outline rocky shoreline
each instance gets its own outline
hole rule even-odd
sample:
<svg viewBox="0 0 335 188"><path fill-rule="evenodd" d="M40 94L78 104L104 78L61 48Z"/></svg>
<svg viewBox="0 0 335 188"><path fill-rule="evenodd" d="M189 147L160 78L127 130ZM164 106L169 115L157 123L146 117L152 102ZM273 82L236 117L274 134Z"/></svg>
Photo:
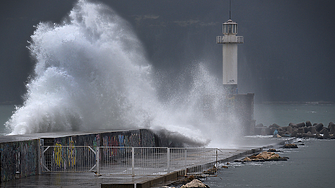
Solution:
<svg viewBox="0 0 335 188"><path fill-rule="evenodd" d="M262 124L260 124L256 125L255 130L255 134L266 135L273 135L277 137L288 137L307 138L328 139L335 139L335 123L331 122L326 126L325 126L321 123L313 123L313 124L309 121L305 121L307 122L296 123L298 124L292 123L291 123L287 126L282 127L276 124L273 124L268 127L267 127Z"/></svg>

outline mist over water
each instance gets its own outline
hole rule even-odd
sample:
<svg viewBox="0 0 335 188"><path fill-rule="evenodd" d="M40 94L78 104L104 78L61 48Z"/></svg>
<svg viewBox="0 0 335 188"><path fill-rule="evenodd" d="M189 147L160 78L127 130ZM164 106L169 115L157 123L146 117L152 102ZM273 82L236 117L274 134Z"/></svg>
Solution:
<svg viewBox="0 0 335 188"><path fill-rule="evenodd" d="M45 23L38 24L28 47L32 56L36 62L34 72L29 79L23 105L17 108L15 112L5 124L12 134L23 134L41 132L85 131L101 129L118 130L141 128L149 128L158 132L166 130L177 138L189 143L208 144L210 140L212 145L232 145L239 132L239 124L233 114L223 115L222 109L224 93L217 78L213 77L206 68L206 62L196 64L187 71L193 77L188 89L177 89L174 95L163 101L158 98L155 72L147 58L143 47L128 23L120 17L111 9L102 4L92 3L80 0L61 24ZM175 81L183 82L182 76Z"/></svg>

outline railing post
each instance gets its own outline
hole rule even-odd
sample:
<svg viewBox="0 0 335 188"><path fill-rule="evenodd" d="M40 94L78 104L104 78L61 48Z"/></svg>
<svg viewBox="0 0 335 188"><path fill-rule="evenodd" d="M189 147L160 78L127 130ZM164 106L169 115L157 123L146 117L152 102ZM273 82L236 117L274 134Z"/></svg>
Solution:
<svg viewBox="0 0 335 188"><path fill-rule="evenodd" d="M215 162L217 168L218 166L218 148L215 149L216 153L216 164Z"/></svg>
<svg viewBox="0 0 335 188"><path fill-rule="evenodd" d="M187 150L185 147L184 152L185 150L184 155L184 160L185 170L185 174L184 174L186 177L187 173Z"/></svg>
<svg viewBox="0 0 335 188"><path fill-rule="evenodd" d="M96 154L96 161L97 175L100 175L100 149L101 148L97 147Z"/></svg>
<svg viewBox="0 0 335 188"><path fill-rule="evenodd" d="M132 147L132 176L136 175L135 174L134 169L134 164L135 166L134 162L135 164L134 156L135 152L134 154L134 147Z"/></svg>
<svg viewBox="0 0 335 188"><path fill-rule="evenodd" d="M170 148L167 148L167 173L170 173Z"/></svg>
<svg viewBox="0 0 335 188"><path fill-rule="evenodd" d="M38 174L41 174L42 172L42 165L41 165L43 162L43 158L41 150L42 152L43 150L41 143L41 141L42 140L38 139Z"/></svg>

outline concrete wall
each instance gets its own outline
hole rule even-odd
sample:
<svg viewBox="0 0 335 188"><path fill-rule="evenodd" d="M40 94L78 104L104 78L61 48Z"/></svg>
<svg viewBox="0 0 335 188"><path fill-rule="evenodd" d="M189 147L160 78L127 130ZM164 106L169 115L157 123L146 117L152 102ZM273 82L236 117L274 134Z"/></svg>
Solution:
<svg viewBox="0 0 335 188"><path fill-rule="evenodd" d="M28 177L26 176L36 175L38 172L38 145L39 139L34 139L36 140L32 140L16 142L0 143L1 159L1 182L11 180L17 178Z"/></svg>
<svg viewBox="0 0 335 188"><path fill-rule="evenodd" d="M48 138L41 138L42 142L41 141L42 145L47 146L53 146L57 145L68 146L91 146L95 147L100 146L111 146L134 147L153 147L158 146L155 140L157 139L155 134L149 130L145 129L141 129L139 130L131 130L125 131L107 132L90 134L80 135L75 135L62 137Z"/></svg>
<svg viewBox="0 0 335 188"><path fill-rule="evenodd" d="M38 174L40 169L40 150L39 145L46 146L93 146L93 148L100 146L110 146L133 147L151 147L168 146L163 144L171 143L170 139L165 137L161 138L148 129L141 129L139 130L134 130L98 133L65 136L45 137L42 136L38 139L19 141L4 142L0 143L1 161L1 182L12 180L16 178L20 178ZM6 138L2 139L6 141ZM50 150L51 153L54 150Z"/></svg>

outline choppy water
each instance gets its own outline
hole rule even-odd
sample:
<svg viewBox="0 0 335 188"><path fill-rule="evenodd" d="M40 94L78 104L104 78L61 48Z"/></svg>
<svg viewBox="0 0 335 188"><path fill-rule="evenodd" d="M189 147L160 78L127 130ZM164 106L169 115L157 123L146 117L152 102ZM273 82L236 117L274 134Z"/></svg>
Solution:
<svg viewBox="0 0 335 188"><path fill-rule="evenodd" d="M313 123L322 123L327 126L329 122L335 122L335 104L255 104L255 115L254 117L257 123L263 123L266 127L274 123L275 123L281 126L286 126L290 123L297 123L309 121Z"/></svg>
<svg viewBox="0 0 335 188"><path fill-rule="evenodd" d="M292 188L311 187L333 187L333 173L335 172L333 163L335 154L335 140L326 140L309 139L301 141L306 145L298 145L298 149L280 149L279 155L289 157L288 161L269 162L257 163L231 163L228 169L221 169L218 173L218 177L211 177L203 181L212 188L231 187L236 187L243 188L247 187L254 188L277 188L288 187ZM255 105L255 118L258 123L262 123L267 126L276 123L282 126L286 126L291 122L295 123L309 121L322 123L327 126L330 121L335 122L335 104L262 104L260 105Z"/></svg>
<svg viewBox="0 0 335 188"><path fill-rule="evenodd" d="M231 187L237 187L242 188L246 187L255 188L280 188L287 187L291 188L312 187L333 187L334 166L335 146L335 140L321 140L311 139L309 140L303 140L304 145L298 145L299 148L295 149L280 149L279 155L289 157L288 161L269 162L257 163L247 163L243 164L239 163L231 163L227 169L222 169L218 171L218 177L211 177L203 181L212 188Z"/></svg>

